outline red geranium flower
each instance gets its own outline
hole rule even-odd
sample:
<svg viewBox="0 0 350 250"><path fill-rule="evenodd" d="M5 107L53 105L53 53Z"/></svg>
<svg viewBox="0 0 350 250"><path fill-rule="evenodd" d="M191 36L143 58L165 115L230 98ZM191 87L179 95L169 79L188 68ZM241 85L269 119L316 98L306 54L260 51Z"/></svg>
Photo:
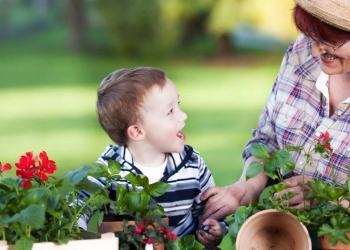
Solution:
<svg viewBox="0 0 350 250"><path fill-rule="evenodd" d="M326 132L320 136L319 140L318 141L326 148L331 152L333 151L333 150L330 145L330 135L328 131Z"/></svg>
<svg viewBox="0 0 350 250"><path fill-rule="evenodd" d="M31 187L32 185L31 180L39 179L45 182L49 180L47 174L52 174L57 169L55 161L50 160L47 155L45 151L42 151L38 156L33 157L33 152L26 152L26 154L21 156L18 163L15 164L18 169L16 171L16 175L22 179L21 186L25 188Z"/></svg>
<svg viewBox="0 0 350 250"><path fill-rule="evenodd" d="M7 171L11 169L12 167L9 163L5 163L2 167L2 163L0 161L0 175L5 171Z"/></svg>

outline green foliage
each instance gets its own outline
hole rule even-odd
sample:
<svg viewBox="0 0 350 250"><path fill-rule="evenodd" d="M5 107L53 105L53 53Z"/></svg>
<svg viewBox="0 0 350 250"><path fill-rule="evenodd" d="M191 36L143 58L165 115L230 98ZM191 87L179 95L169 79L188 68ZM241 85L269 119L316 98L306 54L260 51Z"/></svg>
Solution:
<svg viewBox="0 0 350 250"><path fill-rule="evenodd" d="M285 174L293 170L295 165L293 159L287 151L283 150L276 150L273 156L269 154L269 150L267 146L263 144L254 144L248 149L254 157L260 159L265 159L265 162L253 162L249 165L246 176L247 180L251 179L261 172L262 169L264 169L265 174L274 180L277 179L281 182L284 180L281 174L281 170Z"/></svg>
<svg viewBox="0 0 350 250"><path fill-rule="evenodd" d="M12 178L8 177L0 180L0 208L0 237L5 240L10 244L16 244L16 249L21 250L31 249L32 244L36 242L50 241L59 242L66 242L70 239L81 239L82 237L79 229L75 226L77 221L76 219L77 213L74 213L68 203L57 190L57 187L61 185L61 180L54 181L47 187L42 187L38 185L25 189L19 186L21 180L18 178Z"/></svg>
<svg viewBox="0 0 350 250"><path fill-rule="evenodd" d="M99 2L99 8L113 37L112 44L120 56L129 57L141 56L150 57L159 56L175 48L179 43L179 29L176 28L177 23L168 19L167 16L162 13L161 8L162 1L156 0L141 1L137 0L121 0L117 1L111 0L104 0Z"/></svg>
<svg viewBox="0 0 350 250"><path fill-rule="evenodd" d="M112 181L121 179L120 172L120 165L113 161L108 161L108 168L101 164L84 165L66 173L60 178L42 186L40 181L29 188L22 188L20 177L7 177L0 179L0 237L10 244L15 244L17 250L30 250L35 242L53 241L63 244L73 239L83 239L83 233L76 222L80 215L87 213L89 209L100 210L107 205L111 206L116 214L131 216L136 221L145 228L145 232L137 237L130 237L130 232L135 232L135 227L125 227L126 231L120 232L121 241L124 245L123 249L128 249L129 243L137 246L142 245L146 239L176 246L178 240L180 245L183 242L172 235L168 226L162 219L165 210L152 199L163 194L171 186L163 182L149 184L148 178L142 175L136 176L132 174L125 176L125 180L129 181L133 189L129 191L123 190L117 194L117 204L112 203L109 198L106 189L110 186ZM84 205L77 205L78 191L88 191L91 195L84 200ZM186 248L178 248L172 247L171 249L195 249L196 242L193 237L186 240ZM58 187L61 187L63 181L69 185L69 194L65 196L58 192ZM89 175L98 178L104 178L108 181L104 186L88 180ZM118 185L118 189L123 185ZM191 248L187 247L192 244Z"/></svg>
<svg viewBox="0 0 350 250"><path fill-rule="evenodd" d="M350 230L349 226L350 220L350 212L349 208L350 194L350 179L349 175L345 183L339 183L335 181L328 183L317 177L312 181L307 182L303 187L303 191L304 199L310 201L311 206L306 206L300 210L289 205L289 200L297 194L291 192L287 193L281 197L275 197L275 194L281 192L290 186L283 184L283 177L281 173L287 173L294 169L295 164L289 152L294 151L303 151L303 147L297 146L287 145L285 149L277 150L274 154L270 154L267 147L261 144L251 145L249 149L251 153L255 158L264 160L261 162L252 162L248 168L246 174L247 180L254 177L264 169L265 174L273 179L278 179L278 183L271 186L268 196L258 203L252 203L247 207L243 206L239 207L230 219L229 235L233 245L235 243L239 230L245 221L252 215L260 211L268 209L277 209L293 215L310 230L316 230L319 237L326 235L330 236L330 242L333 246L339 241L345 244L350 244L350 240L346 235ZM329 145L329 134L326 133L324 141L317 141L314 146L308 152L304 151L307 160L305 164L312 164L312 154L317 153L324 157L331 159L331 154L332 150ZM305 190L305 186L310 187L310 192L306 194Z"/></svg>

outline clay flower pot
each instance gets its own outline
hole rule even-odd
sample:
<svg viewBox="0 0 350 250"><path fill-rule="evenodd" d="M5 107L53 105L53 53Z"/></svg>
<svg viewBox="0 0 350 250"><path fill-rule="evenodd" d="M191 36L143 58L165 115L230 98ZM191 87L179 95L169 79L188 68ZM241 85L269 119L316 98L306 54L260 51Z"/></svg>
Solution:
<svg viewBox="0 0 350 250"><path fill-rule="evenodd" d="M276 249L283 250L287 250L291 249L298 250L311 250L312 248L311 242L308 231L304 225L291 215L275 209L270 209L259 212L247 219L247 220L242 226L237 236L236 245L236 250L251 250L255 249L264 250Z"/></svg>
<svg viewBox="0 0 350 250"><path fill-rule="evenodd" d="M318 238L318 245L319 249L326 250L350 250L350 244L343 244L343 243L339 241L334 247L329 242L329 236L326 235ZM350 233L348 233L347 236L350 237Z"/></svg>

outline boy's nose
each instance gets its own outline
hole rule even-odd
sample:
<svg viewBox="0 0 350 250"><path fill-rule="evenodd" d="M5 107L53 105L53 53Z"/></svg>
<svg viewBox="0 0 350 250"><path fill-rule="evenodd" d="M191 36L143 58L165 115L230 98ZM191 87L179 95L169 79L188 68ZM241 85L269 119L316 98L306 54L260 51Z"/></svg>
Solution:
<svg viewBox="0 0 350 250"><path fill-rule="evenodd" d="M185 112L181 111L182 113L181 120L185 121L186 119L187 121L187 114Z"/></svg>

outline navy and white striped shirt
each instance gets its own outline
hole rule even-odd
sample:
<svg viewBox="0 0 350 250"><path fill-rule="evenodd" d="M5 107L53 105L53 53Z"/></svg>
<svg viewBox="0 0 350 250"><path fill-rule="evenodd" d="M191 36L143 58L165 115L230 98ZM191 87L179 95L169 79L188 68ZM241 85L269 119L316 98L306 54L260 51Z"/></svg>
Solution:
<svg viewBox="0 0 350 250"><path fill-rule="evenodd" d="M199 227L198 221L202 215L205 203L199 199L205 190L215 186L214 180L208 168L199 153L189 146L185 144L185 149L180 153L174 153L168 154L167 163L161 181L172 185L162 196L156 198L157 203L163 207L166 215L169 219L169 226L173 229L173 233L180 237L190 234L194 234ZM132 157L129 151L126 147L109 145L97 161L108 167L108 160L116 160L121 166L120 176L125 176L131 172L136 175L143 174L135 165ZM90 218L89 214L79 218L79 226L85 229ZM115 201L116 184L115 183L110 186L108 190L111 200ZM128 185L125 180L121 180L118 184ZM219 223L226 227L224 221ZM105 181L101 179L100 182L105 184Z"/></svg>

